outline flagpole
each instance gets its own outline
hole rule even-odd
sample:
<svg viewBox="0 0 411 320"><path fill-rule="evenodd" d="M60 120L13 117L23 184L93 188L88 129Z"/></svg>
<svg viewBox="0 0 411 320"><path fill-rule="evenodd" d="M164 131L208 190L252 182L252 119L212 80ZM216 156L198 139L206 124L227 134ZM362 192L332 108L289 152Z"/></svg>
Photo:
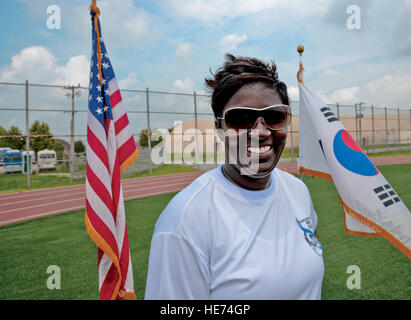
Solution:
<svg viewBox="0 0 411 320"><path fill-rule="evenodd" d="M302 60L302 54L304 51L304 47L303 45L299 45L297 48L297 52L299 53L299 69L297 73L297 78L298 82L303 83L303 72L304 70ZM302 180L304 179L304 175L301 171L300 173L300 179ZM301 135L301 130L300 133Z"/></svg>
<svg viewBox="0 0 411 320"><path fill-rule="evenodd" d="M92 2L89 9L95 13L93 24L94 22L94 27L96 31L97 36L96 38L96 42L98 61L99 78L100 82L100 86L102 86L102 81L103 77L102 72L102 59L101 50L100 37L101 39L100 32L98 26L98 20L100 13L100 11L96 4L96 0L92 0Z"/></svg>
<svg viewBox="0 0 411 320"><path fill-rule="evenodd" d="M302 54L304 51L304 47L303 45L299 45L297 48L297 52L299 53L299 69L297 73L297 80L301 83L303 83L303 72L304 70L302 62Z"/></svg>

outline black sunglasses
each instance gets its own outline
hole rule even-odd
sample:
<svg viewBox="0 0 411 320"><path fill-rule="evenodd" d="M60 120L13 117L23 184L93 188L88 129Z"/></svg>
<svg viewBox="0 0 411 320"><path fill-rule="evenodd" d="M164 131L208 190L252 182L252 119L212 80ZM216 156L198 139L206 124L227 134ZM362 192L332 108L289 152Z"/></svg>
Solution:
<svg viewBox="0 0 411 320"><path fill-rule="evenodd" d="M272 130L281 130L285 128L290 124L291 118L291 108L287 105L280 104L265 107L261 109L257 109L249 107L235 107L225 110L222 117L217 117L217 119L224 121L228 129L233 129L237 131L242 129L251 130L255 127L258 119L262 118L267 127Z"/></svg>

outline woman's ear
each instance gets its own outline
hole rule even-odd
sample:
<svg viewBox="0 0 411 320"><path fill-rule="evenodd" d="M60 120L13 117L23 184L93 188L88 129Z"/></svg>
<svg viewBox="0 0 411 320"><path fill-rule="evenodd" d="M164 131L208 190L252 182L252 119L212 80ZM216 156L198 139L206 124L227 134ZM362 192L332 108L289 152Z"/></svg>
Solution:
<svg viewBox="0 0 411 320"><path fill-rule="evenodd" d="M216 118L214 118L214 121L215 129L218 129L216 130L220 129L221 122L222 121Z"/></svg>

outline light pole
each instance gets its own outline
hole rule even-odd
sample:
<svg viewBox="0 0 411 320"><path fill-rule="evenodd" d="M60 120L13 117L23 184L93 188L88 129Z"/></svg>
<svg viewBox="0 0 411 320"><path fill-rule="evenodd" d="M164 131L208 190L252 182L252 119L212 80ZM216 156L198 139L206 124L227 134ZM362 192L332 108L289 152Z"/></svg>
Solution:
<svg viewBox="0 0 411 320"><path fill-rule="evenodd" d="M363 117L364 116L362 112L362 105L364 104L363 102L359 102L358 105L359 109L359 113L356 114L357 119L358 117L359 129L359 144L361 147L362 143L362 122L361 120Z"/></svg>
<svg viewBox="0 0 411 320"><path fill-rule="evenodd" d="M77 87L73 86L66 86L64 88L71 91L65 94L69 98L71 97L72 106L71 115L71 125L70 144L70 153L69 157L70 165L70 181L71 185L73 183L74 163L74 118L75 110L74 112L75 97L80 97L81 94L80 85L79 83Z"/></svg>

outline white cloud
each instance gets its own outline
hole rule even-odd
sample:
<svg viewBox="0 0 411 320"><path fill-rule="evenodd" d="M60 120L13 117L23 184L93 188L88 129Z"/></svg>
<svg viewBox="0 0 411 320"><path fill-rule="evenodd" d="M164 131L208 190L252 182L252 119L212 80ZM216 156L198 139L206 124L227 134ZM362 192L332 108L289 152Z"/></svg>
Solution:
<svg viewBox="0 0 411 320"><path fill-rule="evenodd" d="M315 90L314 91L325 103L330 104L340 103L341 104L353 104L359 102L359 98L358 96L360 88L356 86L352 87L344 88L337 89L328 94L323 91ZM299 90L297 86L288 86L288 93L291 101L299 101Z"/></svg>
<svg viewBox="0 0 411 320"><path fill-rule="evenodd" d="M48 51L44 47L36 46L28 47L21 50L19 54L13 56L12 59L11 65L4 68L4 70L1 74L0 79L3 81L23 81L27 79L31 80L33 77L37 78L42 77L42 73L45 72L51 73L54 72L53 68L56 62L56 58Z"/></svg>
<svg viewBox="0 0 411 320"><path fill-rule="evenodd" d="M80 55L71 57L64 63L60 63L54 55L48 50L41 46L32 46L23 49L12 57L10 64L1 68L0 77L0 81L5 82L23 82L27 80L32 84L73 85L77 86L79 84L84 87L88 87L88 79L90 66L88 60L85 55ZM64 109L71 107L71 100L66 97L67 90L61 88L49 87L29 87L30 97L29 102L30 108L42 110L57 109ZM68 114L60 112L40 111L30 112L30 121L40 120L46 122L50 125L51 131L55 134L65 132L61 125L56 119L67 119ZM19 107L24 99L24 92L21 87L7 86L7 90L3 92L1 104L6 106ZM17 118L17 121L12 119L15 112L10 111L11 116L0 118L1 124L7 127L14 123L24 129L24 117ZM76 106L82 106L87 105L83 101L87 101L87 90L81 90L81 97L76 98ZM76 131L85 127L77 123ZM81 116L76 118L80 123L82 118Z"/></svg>
<svg viewBox="0 0 411 320"><path fill-rule="evenodd" d="M358 96L360 88L356 86L352 87L344 88L337 89L328 94L323 91L313 90L325 103L334 104L337 102L341 104L341 103L348 104L352 104L356 103L360 101ZM288 86L287 89L288 94L291 101L299 101L299 90L298 86Z"/></svg>
<svg viewBox="0 0 411 320"><path fill-rule="evenodd" d="M66 64L59 65L56 57L45 48L41 46L31 46L23 49L17 54L12 57L12 61L10 65L5 67L0 75L0 81L14 81L21 82L27 80L34 83L65 85L76 85L80 83L83 86L88 86L89 62L85 55L70 57Z"/></svg>
<svg viewBox="0 0 411 320"><path fill-rule="evenodd" d="M192 44L185 42L180 42L182 43L178 43L175 53L176 56L179 60L184 61L188 60L190 59L192 54L193 48Z"/></svg>
<svg viewBox="0 0 411 320"><path fill-rule="evenodd" d="M220 50L223 52L228 52L236 49L239 44L247 40L247 36L248 35L244 34L240 36L236 34L231 34L224 37L220 40Z"/></svg>
<svg viewBox="0 0 411 320"><path fill-rule="evenodd" d="M137 74L134 72L130 72L125 78L119 81L119 85L120 89L136 89L137 83L138 85Z"/></svg>
<svg viewBox="0 0 411 320"><path fill-rule="evenodd" d="M287 89L290 101L298 101L299 99L299 90L297 86L288 86Z"/></svg>
<svg viewBox="0 0 411 320"><path fill-rule="evenodd" d="M89 82L89 75L90 63L88 59L85 55L80 55L78 56L70 57L66 65L60 67L56 67L56 71L62 74L64 78L55 82L56 83L66 85L75 85L79 84L82 86L87 86Z"/></svg>
<svg viewBox="0 0 411 320"><path fill-rule="evenodd" d="M330 94L326 96L326 103L336 103L353 104L360 101L359 100L358 95L359 91L359 87L357 86L347 88L343 88L335 90Z"/></svg>
<svg viewBox="0 0 411 320"><path fill-rule="evenodd" d="M391 74L387 74L368 83L365 88L366 96L366 101L370 103L376 103L379 105L385 105L392 106L396 104L402 106L410 106L411 102L411 67L402 71Z"/></svg>
<svg viewBox="0 0 411 320"><path fill-rule="evenodd" d="M179 89L177 90L188 91L192 91L194 86L194 83L188 78L183 79L185 80L181 80L179 79L174 82L174 88Z"/></svg>

